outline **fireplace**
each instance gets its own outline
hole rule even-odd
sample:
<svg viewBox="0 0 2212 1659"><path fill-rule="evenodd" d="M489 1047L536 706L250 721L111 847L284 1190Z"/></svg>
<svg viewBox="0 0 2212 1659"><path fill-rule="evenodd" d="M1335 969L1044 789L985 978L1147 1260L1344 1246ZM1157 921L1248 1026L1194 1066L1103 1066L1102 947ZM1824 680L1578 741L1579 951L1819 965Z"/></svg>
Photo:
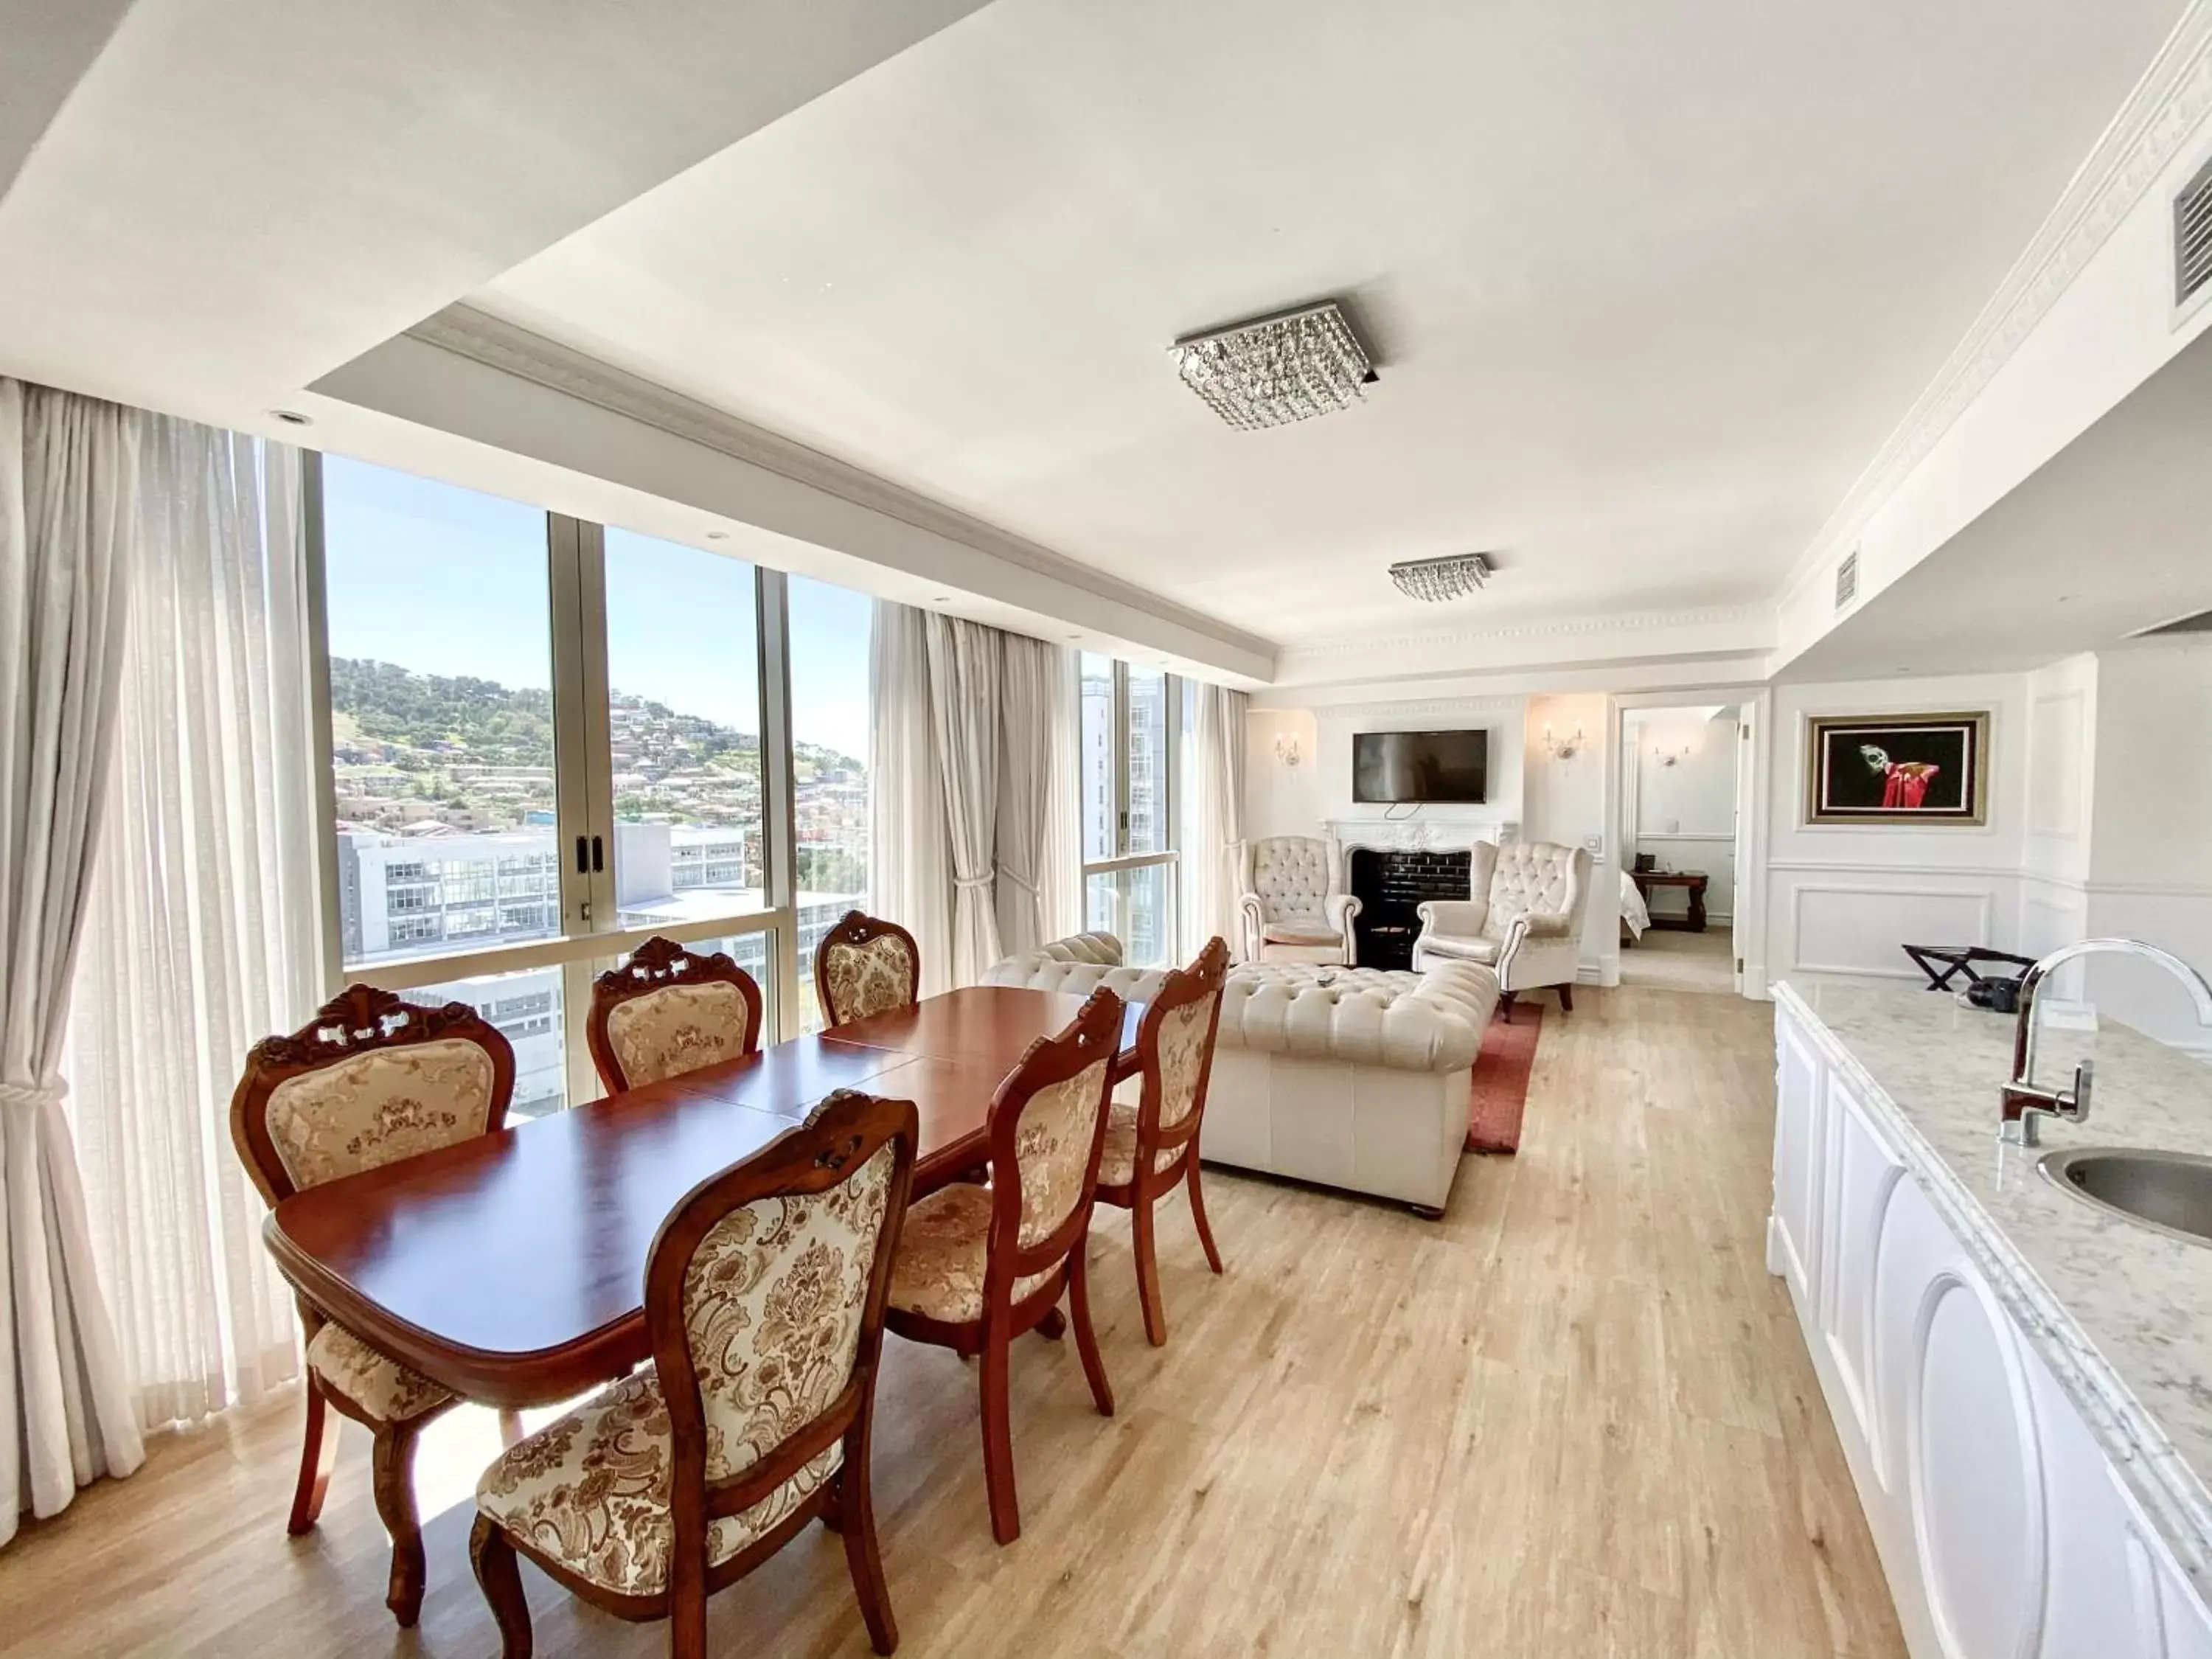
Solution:
<svg viewBox="0 0 2212 1659"><path fill-rule="evenodd" d="M1413 944L1421 927L1416 907L1431 899L1467 899L1471 896L1471 854L1467 850L1395 848L1354 846L1348 852L1348 890L1362 902L1354 922L1357 964L1364 967L1402 969L1410 968Z"/></svg>

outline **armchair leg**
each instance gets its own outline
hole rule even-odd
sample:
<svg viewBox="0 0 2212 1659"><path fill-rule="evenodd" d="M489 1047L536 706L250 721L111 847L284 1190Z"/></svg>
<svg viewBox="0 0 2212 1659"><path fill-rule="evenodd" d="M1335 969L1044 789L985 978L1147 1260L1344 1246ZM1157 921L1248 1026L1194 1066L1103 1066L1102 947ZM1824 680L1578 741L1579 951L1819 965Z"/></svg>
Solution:
<svg viewBox="0 0 2212 1659"><path fill-rule="evenodd" d="M1573 1008L1572 986L1563 981L1556 988L1563 1014L1571 1012Z"/></svg>
<svg viewBox="0 0 2212 1659"><path fill-rule="evenodd" d="M1501 993L1498 1006L1499 1015L1506 1023L1510 1023L1516 992L1507 990Z"/></svg>

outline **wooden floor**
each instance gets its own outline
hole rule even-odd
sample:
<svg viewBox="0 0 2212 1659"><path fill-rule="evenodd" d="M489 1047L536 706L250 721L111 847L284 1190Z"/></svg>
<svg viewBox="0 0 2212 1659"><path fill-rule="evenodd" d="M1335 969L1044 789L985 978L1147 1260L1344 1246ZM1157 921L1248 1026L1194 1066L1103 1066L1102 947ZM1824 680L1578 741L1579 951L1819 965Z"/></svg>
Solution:
<svg viewBox="0 0 2212 1659"><path fill-rule="evenodd" d="M1103 1212L1092 1249L1102 1340L1121 1409L1110 1423L1094 1415L1071 1346L1028 1338L1016 1353L1014 1424L1026 1535L1011 1549L993 1546L985 1511L972 1369L945 1353L888 1342L877 1457L878 1512L904 1655L1068 1659L1206 1656L1875 1656L1903 1652L1876 1562L1784 1291L1762 1269L1773 1070L1768 1012L1729 998L1627 990L1588 994L1571 1018L1546 1018L1521 1154L1466 1161L1446 1219L1218 1171L1207 1177L1227 1277L1209 1277L1183 1212L1163 1227L1170 1346L1143 1343L1123 1218ZM421 1478L431 1580L420 1632L398 1633L381 1606L386 1553L369 1499L365 1438L349 1438L319 1531L294 1541L282 1529L298 1443L297 1399L285 1398L219 1427L161 1442L138 1477L96 1487L0 1555L0 1650L44 1655L493 1655L497 1641L465 1562L469 1490L497 1439L488 1413L457 1413L433 1433ZM715 1650L750 1656L866 1654L838 1540L816 1529L712 1607ZM525 1566L544 1656L664 1653L664 1628L628 1626L575 1605Z"/></svg>

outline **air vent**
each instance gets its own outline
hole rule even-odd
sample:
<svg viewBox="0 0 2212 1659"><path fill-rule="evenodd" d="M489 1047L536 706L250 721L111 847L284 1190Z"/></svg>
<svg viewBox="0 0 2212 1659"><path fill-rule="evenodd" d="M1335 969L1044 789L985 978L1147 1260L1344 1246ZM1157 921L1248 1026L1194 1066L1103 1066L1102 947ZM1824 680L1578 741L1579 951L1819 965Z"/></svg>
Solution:
<svg viewBox="0 0 2212 1659"><path fill-rule="evenodd" d="M2175 305L2185 305L2212 283L2212 161L2208 161L2176 198L2174 205Z"/></svg>
<svg viewBox="0 0 2212 1659"><path fill-rule="evenodd" d="M2212 634L2212 609L2179 617L2150 627L2136 630L2127 637L2145 638Z"/></svg>
<svg viewBox="0 0 2212 1659"><path fill-rule="evenodd" d="M1835 610L1839 613L1851 604L1856 594L1859 551L1855 548L1838 565L1835 574Z"/></svg>

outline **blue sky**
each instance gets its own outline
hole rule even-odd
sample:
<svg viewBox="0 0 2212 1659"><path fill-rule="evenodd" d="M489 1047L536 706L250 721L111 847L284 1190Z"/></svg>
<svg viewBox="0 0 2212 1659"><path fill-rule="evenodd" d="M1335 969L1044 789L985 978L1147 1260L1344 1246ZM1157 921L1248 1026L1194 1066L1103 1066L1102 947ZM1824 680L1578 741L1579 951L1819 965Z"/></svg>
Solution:
<svg viewBox="0 0 2212 1659"><path fill-rule="evenodd" d="M334 656L375 658L425 673L476 676L513 687L550 685L544 514L539 509L331 455L324 462L330 650ZM610 527L606 534L608 653L611 685L749 732L759 730L751 567L732 558ZM871 603L866 596L799 576L790 581L794 735L866 760L868 732L867 672Z"/></svg>

